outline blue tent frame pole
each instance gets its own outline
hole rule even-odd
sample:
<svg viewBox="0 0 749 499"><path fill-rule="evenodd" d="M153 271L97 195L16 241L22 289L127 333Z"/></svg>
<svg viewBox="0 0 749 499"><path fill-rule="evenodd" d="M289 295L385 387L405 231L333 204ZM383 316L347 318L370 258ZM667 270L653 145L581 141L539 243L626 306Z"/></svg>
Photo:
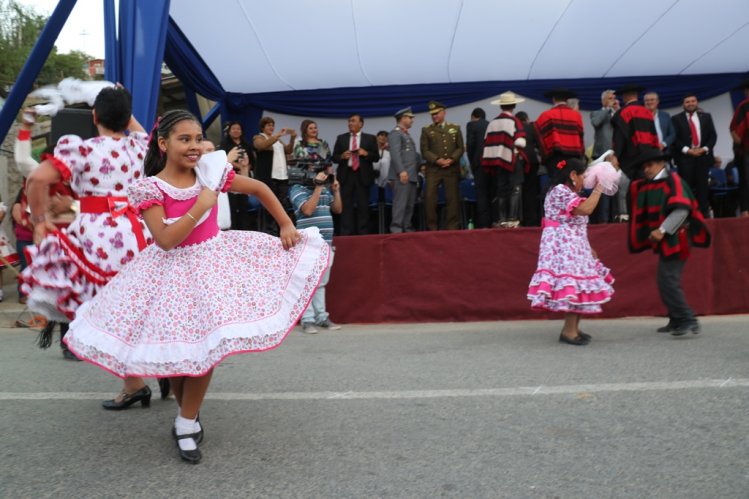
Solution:
<svg viewBox="0 0 749 499"><path fill-rule="evenodd" d="M183 85L187 106L191 113L195 115L202 124L202 117L200 109L195 91L191 88L187 86Z"/></svg>
<svg viewBox="0 0 749 499"><path fill-rule="evenodd" d="M19 75L14 83L10 93L0 113L0 138L4 138L13 122L17 113L31 89L53 47L61 30L78 0L60 0L41 33Z"/></svg>
<svg viewBox="0 0 749 499"><path fill-rule="evenodd" d="M119 46L117 36L116 9L115 10L114 0L104 0L104 16L105 38L105 79L111 82L120 82Z"/></svg>
<svg viewBox="0 0 749 499"><path fill-rule="evenodd" d="M202 124L203 129L206 130L215 120L220 114L221 110L221 102L217 103L211 108L203 119Z"/></svg>

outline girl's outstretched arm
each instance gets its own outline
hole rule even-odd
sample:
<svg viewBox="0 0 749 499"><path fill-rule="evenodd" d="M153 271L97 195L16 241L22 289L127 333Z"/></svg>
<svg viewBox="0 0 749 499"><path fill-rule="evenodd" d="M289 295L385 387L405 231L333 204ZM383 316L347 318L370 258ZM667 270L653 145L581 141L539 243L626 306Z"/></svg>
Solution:
<svg viewBox="0 0 749 499"><path fill-rule="evenodd" d="M261 182L248 177L239 176L235 176L229 189L230 192L252 195L258 198L262 204L264 208L268 211L278 224L280 228L280 237L284 248L288 249L292 247L299 241L301 236L288 216L280 202L268 186Z"/></svg>

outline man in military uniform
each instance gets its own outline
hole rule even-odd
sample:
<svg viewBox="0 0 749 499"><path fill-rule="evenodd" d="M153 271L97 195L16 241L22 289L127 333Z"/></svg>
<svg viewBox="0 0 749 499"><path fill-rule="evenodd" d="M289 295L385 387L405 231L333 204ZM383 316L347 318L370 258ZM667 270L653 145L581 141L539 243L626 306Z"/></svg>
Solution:
<svg viewBox="0 0 749 499"><path fill-rule="evenodd" d="M400 110L394 115L398 125L389 133L388 139L390 150L390 161L389 178L393 186L392 218L390 229L391 233L410 232L414 231L412 222L414 207L417 195L418 175L421 158L416 148L415 143L409 132L414 120L414 115L410 107Z"/></svg>
<svg viewBox="0 0 749 499"><path fill-rule="evenodd" d="M448 230L456 230L460 228L460 195L459 191L460 173L460 159L464 151L463 137L459 125L445 122L446 107L441 103L434 101L430 101L427 107L434 123L422 129L420 142L422 155L426 163L426 181L425 206L427 230L438 230L438 216L437 209L439 184L443 184L446 199L447 219L446 224Z"/></svg>

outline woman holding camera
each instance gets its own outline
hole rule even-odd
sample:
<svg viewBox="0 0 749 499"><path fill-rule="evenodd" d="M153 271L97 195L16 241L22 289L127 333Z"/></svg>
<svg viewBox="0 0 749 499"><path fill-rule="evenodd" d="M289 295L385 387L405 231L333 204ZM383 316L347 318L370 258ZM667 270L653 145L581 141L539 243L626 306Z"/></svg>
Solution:
<svg viewBox="0 0 749 499"><path fill-rule="evenodd" d="M226 124L224 136L221 143L220 149L225 151L228 156L231 151L236 150L236 160L230 161L236 174L244 176L251 176L252 166L254 162L254 151L252 145L244 137L242 126L239 122L230 121ZM231 228L234 230L252 230L253 226L253 218L249 212L250 208L248 196L243 194L228 193L229 202L231 214Z"/></svg>
<svg viewBox="0 0 749 499"><path fill-rule="evenodd" d="M297 160L310 161L330 162L332 154L328 144L325 140L318 138L318 126L314 121L306 119L302 121L300 129L301 136L301 140L297 142L293 150L292 157Z"/></svg>
<svg viewBox="0 0 749 499"><path fill-rule="evenodd" d="M272 118L265 116L259 122L260 133L253 137L253 144L257 154L255 169L255 179L267 184L279 200L287 212L291 212L292 208L288 194L289 188L286 155L292 153L293 146L296 133L293 129L282 128L279 132L275 134L275 122ZM271 219L264 224L263 231L273 235L278 235L278 225ZM289 135L289 143L285 144L280 140L283 135Z"/></svg>

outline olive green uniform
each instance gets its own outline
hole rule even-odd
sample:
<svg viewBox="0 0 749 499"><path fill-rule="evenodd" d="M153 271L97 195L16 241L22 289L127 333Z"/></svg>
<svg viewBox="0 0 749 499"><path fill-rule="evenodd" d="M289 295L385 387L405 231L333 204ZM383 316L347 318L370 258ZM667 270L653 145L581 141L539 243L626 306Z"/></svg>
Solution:
<svg viewBox="0 0 749 499"><path fill-rule="evenodd" d="M446 225L448 230L456 230L461 228L461 211L459 185L460 181L460 160L464 151L464 144L460 125L444 122L440 124L432 124L423 128L420 140L422 158L427 162L426 171L425 207L427 230L438 230L438 216L437 209L439 184L442 183L445 192L447 215ZM437 165L436 161L441 158L451 159L455 162L449 166L444 168Z"/></svg>

